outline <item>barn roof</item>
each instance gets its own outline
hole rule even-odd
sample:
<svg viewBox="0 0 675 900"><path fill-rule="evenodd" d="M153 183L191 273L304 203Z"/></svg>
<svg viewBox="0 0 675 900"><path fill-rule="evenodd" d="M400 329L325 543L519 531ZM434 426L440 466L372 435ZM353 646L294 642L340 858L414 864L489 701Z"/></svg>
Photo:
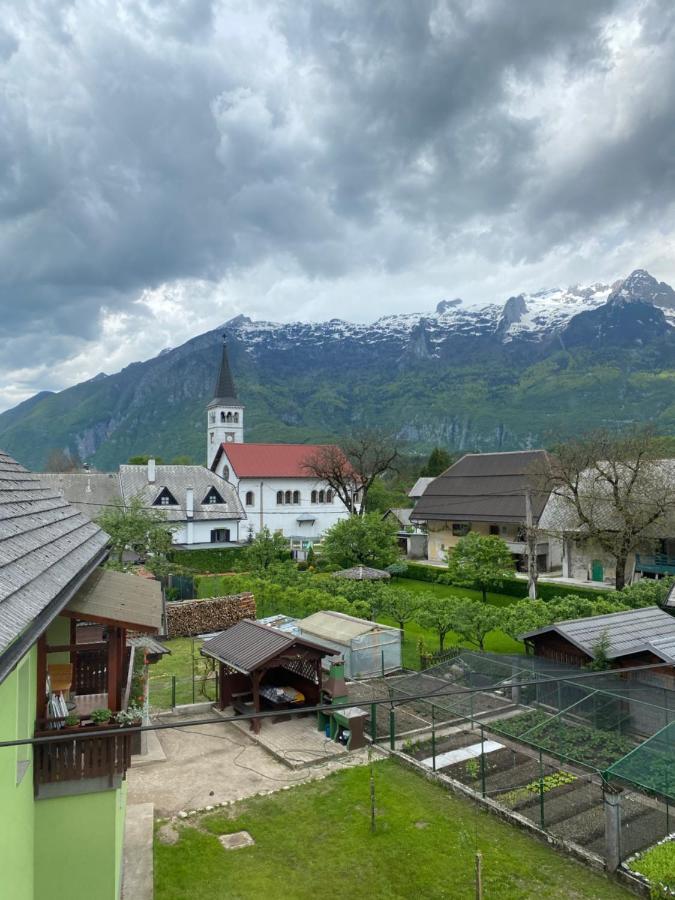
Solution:
<svg viewBox="0 0 675 900"><path fill-rule="evenodd" d="M201 649L201 653L211 657L245 674L249 674L280 654L296 646L300 649L319 651L324 655L334 655L338 652L328 647L254 621L245 619L205 642Z"/></svg>
<svg viewBox="0 0 675 900"><path fill-rule="evenodd" d="M429 483L410 516L412 521L443 520L461 521L516 522L525 522L525 494L527 486L532 486L535 475L549 465L549 455L543 450L500 453L467 454ZM532 496L532 511L536 522L544 507L547 496L544 492L534 490Z"/></svg>
<svg viewBox="0 0 675 900"><path fill-rule="evenodd" d="M97 525L67 502L59 492L41 482L38 476L29 472L4 452L0 451L0 681L4 678L48 624L61 610L95 567L104 559L108 537Z"/></svg>
<svg viewBox="0 0 675 900"><path fill-rule="evenodd" d="M675 619L656 605L638 609L560 622L520 635L521 639L526 640L545 634L558 634L591 657L595 658L596 646L605 634L608 640L607 657L611 660L641 652L651 652L665 661L675 664Z"/></svg>

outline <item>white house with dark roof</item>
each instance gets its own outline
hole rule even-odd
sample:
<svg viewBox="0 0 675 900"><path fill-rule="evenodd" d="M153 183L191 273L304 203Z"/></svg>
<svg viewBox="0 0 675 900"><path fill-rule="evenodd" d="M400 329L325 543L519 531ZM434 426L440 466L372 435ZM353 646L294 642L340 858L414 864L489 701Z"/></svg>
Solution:
<svg viewBox="0 0 675 900"><path fill-rule="evenodd" d="M226 345L223 344L222 358L213 400L207 405L207 458L210 469L236 493L247 517L243 538L255 535L264 527L294 540L300 557L332 525L349 516L349 512L335 492L307 469L306 461L320 449L320 444L245 443L244 438L244 407L239 401L230 369Z"/></svg>
<svg viewBox="0 0 675 900"><path fill-rule="evenodd" d="M241 539L240 524L246 517L237 493L231 485L203 466L157 465L154 460L149 460L147 465L121 465L119 475L122 500L126 505L135 497L140 497L146 507L156 508L164 513L167 521L177 527L172 537L175 544L188 546L237 543Z"/></svg>

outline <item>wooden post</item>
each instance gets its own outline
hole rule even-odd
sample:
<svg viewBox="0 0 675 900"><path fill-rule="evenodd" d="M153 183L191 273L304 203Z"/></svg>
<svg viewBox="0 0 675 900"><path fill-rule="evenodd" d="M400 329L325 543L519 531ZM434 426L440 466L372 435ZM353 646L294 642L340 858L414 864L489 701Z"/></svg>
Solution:
<svg viewBox="0 0 675 900"><path fill-rule="evenodd" d="M476 900L482 900L483 896L482 883L482 853L477 850L475 858L476 888Z"/></svg>
<svg viewBox="0 0 675 900"><path fill-rule="evenodd" d="M260 712L260 704L259 687L262 674L260 671L252 673L251 677L252 681L252 688L254 708L255 712ZM255 734L259 733L261 725L258 719L252 720L253 730Z"/></svg>
<svg viewBox="0 0 675 900"><path fill-rule="evenodd" d="M37 697L36 708L36 719L44 719L46 716L46 687L47 665L46 638L44 633L38 638L37 647L37 671L36 682Z"/></svg>
<svg viewBox="0 0 675 900"><path fill-rule="evenodd" d="M121 677L121 671L119 665L119 630L117 627L109 626L108 633L107 683L108 697L108 708L114 712L119 710L118 693L118 687Z"/></svg>

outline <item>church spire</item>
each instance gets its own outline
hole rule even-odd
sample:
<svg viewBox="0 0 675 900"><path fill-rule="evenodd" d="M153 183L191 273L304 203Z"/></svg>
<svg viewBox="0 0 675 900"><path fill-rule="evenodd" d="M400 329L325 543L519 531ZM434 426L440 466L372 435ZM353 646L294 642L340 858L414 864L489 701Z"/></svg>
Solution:
<svg viewBox="0 0 675 900"><path fill-rule="evenodd" d="M219 373L215 388L214 396L209 406L218 405L230 405L238 403L236 389L230 368L229 363L226 340L226 335L223 334L222 354Z"/></svg>

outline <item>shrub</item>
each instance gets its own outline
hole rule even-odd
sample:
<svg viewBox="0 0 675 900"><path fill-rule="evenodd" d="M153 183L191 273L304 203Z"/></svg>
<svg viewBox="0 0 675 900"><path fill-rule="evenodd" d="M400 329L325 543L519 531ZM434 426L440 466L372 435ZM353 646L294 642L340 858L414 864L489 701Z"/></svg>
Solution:
<svg viewBox="0 0 675 900"><path fill-rule="evenodd" d="M235 548L215 548L213 549L173 550L169 553L170 561L187 570L202 573L214 572L215 573L235 570L245 565L245 557L243 549Z"/></svg>

